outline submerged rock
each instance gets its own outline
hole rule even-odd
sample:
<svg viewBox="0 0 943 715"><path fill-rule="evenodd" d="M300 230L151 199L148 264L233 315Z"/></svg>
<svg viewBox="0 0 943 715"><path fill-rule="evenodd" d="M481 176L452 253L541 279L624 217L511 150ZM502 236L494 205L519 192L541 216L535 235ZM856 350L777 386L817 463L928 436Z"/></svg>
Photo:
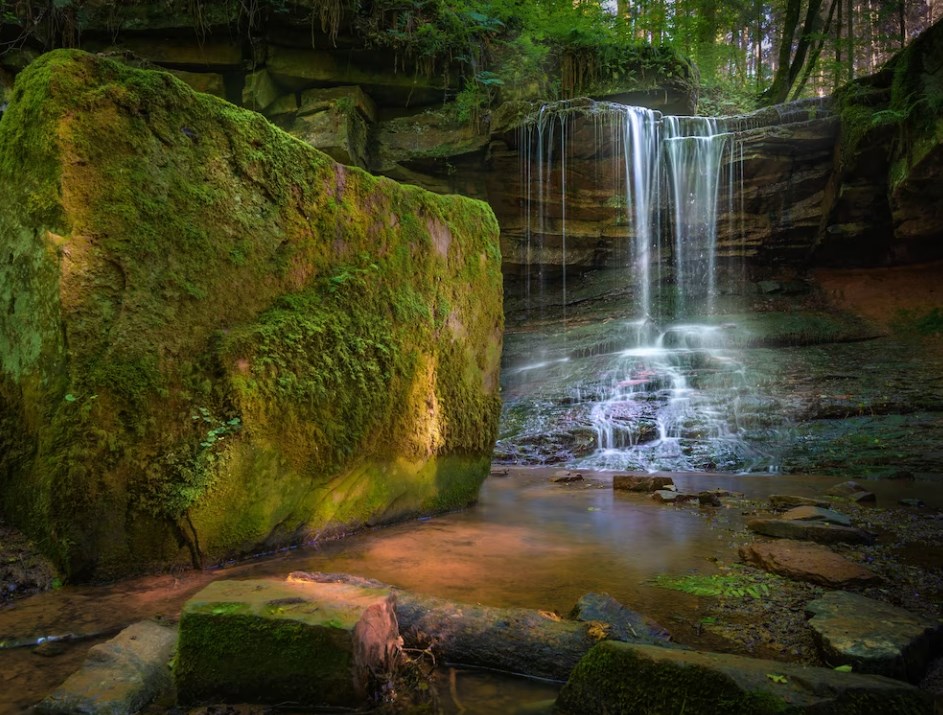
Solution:
<svg viewBox="0 0 943 715"><path fill-rule="evenodd" d="M568 714L603 713L611 714L656 713L763 715L787 711L791 713L866 713L889 712L912 715L929 715L934 711L930 697L912 686L887 678L729 655L606 641L596 646L578 663L556 702L560 712Z"/></svg>
<svg viewBox="0 0 943 715"><path fill-rule="evenodd" d="M770 542L757 542L741 546L739 552L744 561L774 573L790 578L814 583L834 588L864 585L879 581L880 577L872 571L841 556L822 545L798 541L786 540Z"/></svg>
<svg viewBox="0 0 943 715"><path fill-rule="evenodd" d="M847 664L853 666L856 671L879 674L919 682L925 673L929 662L943 650L943 625L939 622L857 594L835 591L826 594L808 604L805 608L812 617L809 622L817 644L827 662L834 665Z"/></svg>
<svg viewBox="0 0 943 715"><path fill-rule="evenodd" d="M388 588L372 588L347 584L294 581L279 582L257 581L215 581L185 604L180 623L180 640L174 672L179 703L224 702L294 703L302 707L322 706L355 707L365 704L394 669L400 641L394 609L394 598Z"/></svg>
<svg viewBox="0 0 943 715"><path fill-rule="evenodd" d="M180 563L208 563L419 513L453 509L474 500L488 471L500 406L498 379L503 317L497 225L489 207L473 200L434 195L344 167L272 126L262 116L193 91L167 73L140 70L76 50L48 52L20 74L0 127L0 183L10 190L0 209L0 494L6 513L48 550L71 578L105 577Z"/></svg>
<svg viewBox="0 0 943 715"><path fill-rule="evenodd" d="M130 626L109 641L92 647L82 667L40 703L36 710L47 715L129 715L138 711L172 688L169 662L177 642L177 630L148 620Z"/></svg>

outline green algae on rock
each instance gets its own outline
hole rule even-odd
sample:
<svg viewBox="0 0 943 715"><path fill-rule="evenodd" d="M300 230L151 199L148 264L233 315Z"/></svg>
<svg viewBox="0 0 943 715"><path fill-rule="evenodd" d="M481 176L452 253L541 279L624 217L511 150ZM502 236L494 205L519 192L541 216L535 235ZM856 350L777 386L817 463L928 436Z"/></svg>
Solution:
<svg viewBox="0 0 943 715"><path fill-rule="evenodd" d="M473 501L487 470L499 412L498 371L502 332L500 256L495 218L483 202L435 195L340 165L271 125L261 116L194 91L167 73L139 70L79 51L47 53L20 75L0 125L0 181L8 197L0 211L0 478L0 506L75 578L103 577L188 562L215 561L412 514L455 508Z"/></svg>

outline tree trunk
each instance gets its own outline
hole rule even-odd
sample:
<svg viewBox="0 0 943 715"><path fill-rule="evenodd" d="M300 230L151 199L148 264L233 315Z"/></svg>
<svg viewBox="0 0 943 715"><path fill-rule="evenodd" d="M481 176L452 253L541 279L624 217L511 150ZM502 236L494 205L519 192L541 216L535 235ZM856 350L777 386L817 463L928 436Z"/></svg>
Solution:
<svg viewBox="0 0 943 715"><path fill-rule="evenodd" d="M668 634L607 596L591 594L582 598L580 604L588 603L580 620L563 619L551 613L521 608L499 608L455 602L416 594L393 588L396 617L406 650L429 651L440 661L454 664L483 667L529 676L565 681L576 664L591 647L601 640L609 639L667 645ZM379 582L350 575L295 572L289 575L289 580L347 583L364 587L392 588Z"/></svg>
<svg viewBox="0 0 943 715"><path fill-rule="evenodd" d="M804 89L813 71L816 66L830 29L836 8L840 4L841 0L831 0L826 21L819 38L812 49L801 80L794 91L793 99L798 98Z"/></svg>
<svg viewBox="0 0 943 715"><path fill-rule="evenodd" d="M855 76L855 57L854 18L854 4L853 0L848 0L846 9L847 31L847 56L848 82L852 81Z"/></svg>

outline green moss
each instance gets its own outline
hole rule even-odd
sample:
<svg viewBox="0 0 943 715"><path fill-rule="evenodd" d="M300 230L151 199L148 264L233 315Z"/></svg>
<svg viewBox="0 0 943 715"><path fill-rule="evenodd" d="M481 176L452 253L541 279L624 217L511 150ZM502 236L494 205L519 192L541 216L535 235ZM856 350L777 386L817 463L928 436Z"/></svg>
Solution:
<svg viewBox="0 0 943 715"><path fill-rule="evenodd" d="M9 400L0 413L5 453L0 491L4 506L70 570L107 576L202 551L210 560L385 515L393 499L423 510L475 496L464 486L454 490L446 474L414 482L437 486L414 499L398 486L365 488L346 511L330 506L332 486L370 464L446 464L451 456L485 474L498 411L496 372L501 333L501 292L496 220L485 204L456 197L439 197L340 166L251 113L193 91L167 73L143 71L72 50L47 53L18 77L12 105L0 121L0 179L19 193L0 209L0 232L5 250L0 259L0 390ZM164 535L141 540L137 520L162 520ZM229 498L242 487L232 475L251 485L252 501ZM237 510L219 513L212 502L220 496ZM241 429L207 439L235 419ZM269 479L267 484L248 475L257 466Z"/></svg>
<svg viewBox="0 0 943 715"><path fill-rule="evenodd" d="M762 715L785 712L789 709L785 701L768 692L745 692L728 676L702 666L652 660L638 655L623 643L604 642L597 645L578 663L557 700L558 707L565 713L601 712L640 715L660 715L664 713L684 713L688 715L727 713L734 715Z"/></svg>
<svg viewBox="0 0 943 715"><path fill-rule="evenodd" d="M181 703L210 702L219 699L242 702L270 702L276 693L280 701L290 701L307 705L348 705L352 682L352 654L345 660L340 660L329 629L311 629L305 623L228 612L212 613L187 612L182 616L175 672L178 698ZM253 653L252 659L245 658L245 653Z"/></svg>

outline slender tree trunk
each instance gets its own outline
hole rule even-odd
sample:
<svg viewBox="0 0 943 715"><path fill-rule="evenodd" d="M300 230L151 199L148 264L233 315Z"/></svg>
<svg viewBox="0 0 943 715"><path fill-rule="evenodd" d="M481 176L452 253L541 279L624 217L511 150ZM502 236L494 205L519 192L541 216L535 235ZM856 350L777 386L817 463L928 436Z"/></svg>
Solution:
<svg viewBox="0 0 943 715"><path fill-rule="evenodd" d="M899 29L899 43L901 49L906 45L906 15L905 0L899 0L898 5Z"/></svg>
<svg viewBox="0 0 943 715"><path fill-rule="evenodd" d="M819 57L824 46L829 33L836 9L840 4L842 0L831 0L825 24L821 32L812 49L801 80L794 91L793 95L793 99L797 99L801 95L813 72L817 66Z"/></svg>
<svg viewBox="0 0 943 715"><path fill-rule="evenodd" d="M842 33L843 27L843 16L844 0L838 0L838 14L835 35L835 53L834 76L834 89L836 90L842 85L843 65L842 54L843 37Z"/></svg>
<svg viewBox="0 0 943 715"><path fill-rule="evenodd" d="M854 80L855 75L855 57L854 18L854 4L853 0L848 0L846 12L847 18L847 53L848 81Z"/></svg>

